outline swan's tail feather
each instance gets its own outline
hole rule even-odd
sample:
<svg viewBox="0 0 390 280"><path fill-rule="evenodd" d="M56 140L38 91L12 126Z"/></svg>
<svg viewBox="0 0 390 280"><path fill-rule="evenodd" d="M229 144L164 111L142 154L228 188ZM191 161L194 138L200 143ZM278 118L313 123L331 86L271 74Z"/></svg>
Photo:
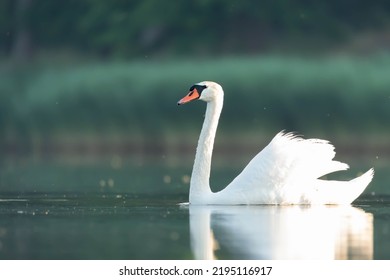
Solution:
<svg viewBox="0 0 390 280"><path fill-rule="evenodd" d="M319 203L324 204L348 204L352 203L355 199L361 195L371 181L374 175L374 169L372 168L365 173L356 178L349 181L337 181L317 180L318 185L316 190L318 193L317 199Z"/></svg>
<svg viewBox="0 0 390 280"><path fill-rule="evenodd" d="M349 181L351 189L351 196L348 203L352 203L356 198L360 196L367 187L370 182L372 181L374 174L374 169L372 168L360 176L356 178Z"/></svg>
<svg viewBox="0 0 390 280"><path fill-rule="evenodd" d="M350 183L352 185L351 188L354 188L355 192L355 194L352 199L351 202L354 200L363 193L363 191L367 188L368 184L372 181L374 174L374 169L372 168L368 170L368 171L356 178L351 180Z"/></svg>
<svg viewBox="0 0 390 280"><path fill-rule="evenodd" d="M374 173L374 169L372 168L365 173L356 178L351 180L350 182L352 183L356 183L358 185L363 185L364 187L368 185L371 181L373 179Z"/></svg>

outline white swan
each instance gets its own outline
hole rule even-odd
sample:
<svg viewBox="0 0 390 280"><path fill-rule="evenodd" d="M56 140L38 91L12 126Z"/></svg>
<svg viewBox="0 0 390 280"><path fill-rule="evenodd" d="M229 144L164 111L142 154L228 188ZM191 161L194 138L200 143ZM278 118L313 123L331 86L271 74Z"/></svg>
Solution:
<svg viewBox="0 0 390 280"><path fill-rule="evenodd" d="M223 104L223 88L215 82L205 81L191 86L188 94L178 101L179 105L198 99L207 102L205 118L200 135L190 182L189 204L349 204L358 197L372 180L374 173L373 169L350 181L326 181L318 178L329 173L348 169L348 165L334 160L335 153L334 148L328 141L317 139L303 139L292 134L280 132L273 139L261 152L254 157L240 174L224 189L218 192L212 192L209 185L212 153L216 131Z"/></svg>

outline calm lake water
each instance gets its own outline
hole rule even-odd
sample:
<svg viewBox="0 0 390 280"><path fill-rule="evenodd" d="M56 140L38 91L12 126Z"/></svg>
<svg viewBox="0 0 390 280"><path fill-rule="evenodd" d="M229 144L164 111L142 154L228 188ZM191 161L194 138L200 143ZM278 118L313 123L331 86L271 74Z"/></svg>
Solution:
<svg viewBox="0 0 390 280"><path fill-rule="evenodd" d="M366 198L358 200L354 206L343 207L331 206L322 207L282 206L194 206L178 205L179 198L163 201L158 197L136 197L118 194L114 195L68 194L61 195L33 194L27 194L18 196L2 196L0 203L0 259L7 259L390 259L390 197Z"/></svg>
<svg viewBox="0 0 390 280"><path fill-rule="evenodd" d="M389 180L386 164L376 169L376 177L369 189L350 207L326 206L317 207L297 206L191 206L179 204L187 201L188 189L188 173L191 169L191 165L169 167L165 165L134 165L121 162L114 158L109 160L106 166L81 166L76 163L58 164L47 162L7 162L0 171L1 178L0 205L0 259L390 259L390 194L386 192ZM223 185L235 175L237 171L225 167L221 169L214 168L212 184Z"/></svg>

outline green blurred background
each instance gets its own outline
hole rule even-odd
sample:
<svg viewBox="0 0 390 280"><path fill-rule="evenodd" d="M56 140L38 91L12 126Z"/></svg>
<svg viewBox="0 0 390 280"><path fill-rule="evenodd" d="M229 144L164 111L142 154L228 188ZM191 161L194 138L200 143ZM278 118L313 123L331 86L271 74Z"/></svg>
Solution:
<svg viewBox="0 0 390 280"><path fill-rule="evenodd" d="M177 108L176 103L194 82L213 80L223 85L225 92L225 105L217 137L214 160L213 183L223 187L279 130L295 131L307 137L325 138L335 144L339 160L349 162L353 171L345 176L351 177L374 166L377 172L376 182L369 192L388 193L390 150L389 140L390 100L390 2L385 0L365 1L290 1L278 0L255 1L221 0L177 1L135 0L131 1L75 0L61 1L39 0L0 0L0 192L71 192L78 191L186 194L197 139L206 105L197 103Z"/></svg>

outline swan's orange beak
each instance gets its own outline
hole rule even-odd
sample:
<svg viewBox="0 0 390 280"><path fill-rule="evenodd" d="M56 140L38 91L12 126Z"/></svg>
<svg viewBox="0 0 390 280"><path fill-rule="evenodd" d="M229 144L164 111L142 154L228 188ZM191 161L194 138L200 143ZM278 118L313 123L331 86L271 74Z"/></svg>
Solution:
<svg viewBox="0 0 390 280"><path fill-rule="evenodd" d="M201 96L200 95L195 87L192 91L191 91L184 97L180 100L179 100L177 104L180 105L184 104L197 99Z"/></svg>

